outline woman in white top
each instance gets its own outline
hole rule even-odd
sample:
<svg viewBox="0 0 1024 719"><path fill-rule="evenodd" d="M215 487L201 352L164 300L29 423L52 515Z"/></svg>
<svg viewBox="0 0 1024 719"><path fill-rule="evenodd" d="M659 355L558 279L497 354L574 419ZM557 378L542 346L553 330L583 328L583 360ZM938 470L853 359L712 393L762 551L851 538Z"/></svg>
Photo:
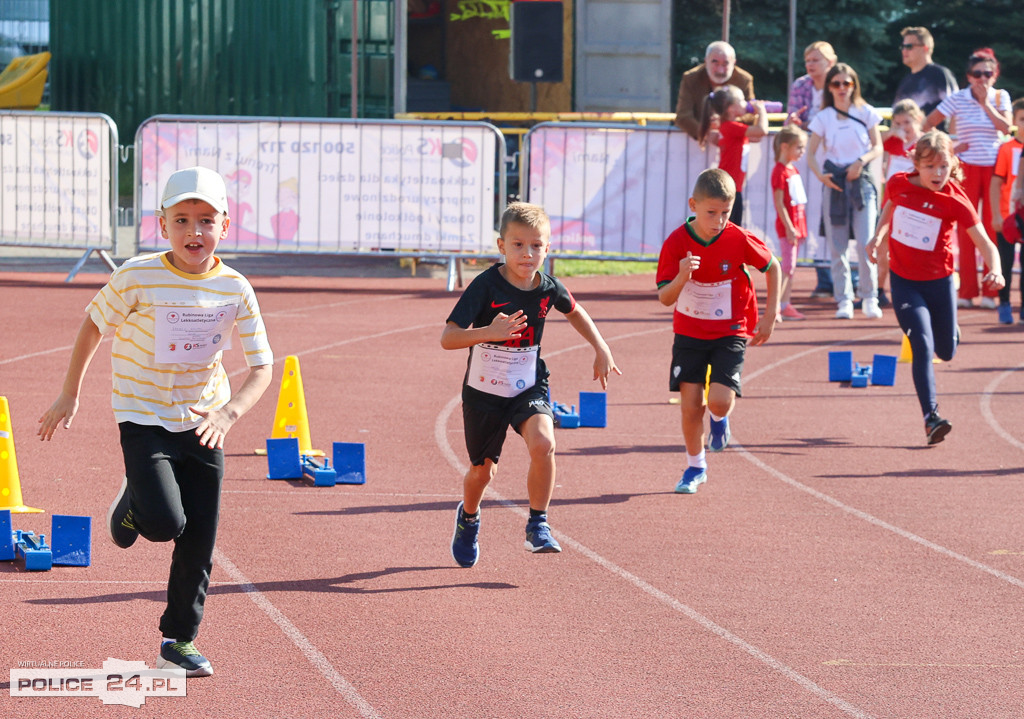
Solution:
<svg viewBox="0 0 1024 719"><path fill-rule="evenodd" d="M812 119L808 128L811 133L807 151L808 163L811 170L826 187L823 211L826 221L826 233L832 248L832 274L835 298L838 304L836 318L853 319L853 293L848 256L850 223L862 257L863 249L872 236L877 218L878 190L866 167L883 152L879 127L881 116L861 98L859 79L855 71L847 63L837 63L828 71L822 109ZM864 317L882 318L877 297L877 268L873 263L859 262L859 289ZM820 164L815 153L820 145L824 151L824 165Z"/></svg>
<svg viewBox="0 0 1024 719"><path fill-rule="evenodd" d="M999 64L992 50L987 47L973 52L967 63L968 87L948 96L927 117L924 127L925 132L948 118L955 118L956 149L964 174L962 185L975 208L982 204L979 213L986 228L991 227L992 211L988 198L988 194L999 147L1001 143L1000 133L1009 134L1011 125L1010 108L1010 95L1004 90L997 90L993 87L999 75ZM958 229L959 271L960 281L958 307L972 307L974 298L980 295L975 246L963 227ZM996 308L996 290L986 290L981 302L982 307Z"/></svg>

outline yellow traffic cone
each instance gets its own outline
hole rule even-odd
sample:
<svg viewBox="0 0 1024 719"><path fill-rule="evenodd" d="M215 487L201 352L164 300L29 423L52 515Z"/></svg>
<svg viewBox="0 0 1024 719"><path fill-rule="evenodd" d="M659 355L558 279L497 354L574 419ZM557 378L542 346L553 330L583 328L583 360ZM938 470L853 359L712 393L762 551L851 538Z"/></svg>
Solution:
<svg viewBox="0 0 1024 719"><path fill-rule="evenodd" d="M912 362L912 351L908 337L904 334L902 337L902 341L901 350L898 358L898 362L903 363L908 363ZM943 361L937 357L933 357L932 362L935 363L940 363Z"/></svg>
<svg viewBox="0 0 1024 719"><path fill-rule="evenodd" d="M902 336L902 343L900 353L898 359L898 363L910 363L912 360L912 350L909 342L909 338L904 334Z"/></svg>
<svg viewBox="0 0 1024 719"><path fill-rule="evenodd" d="M276 439L298 437L300 454L315 456L324 456L324 451L312 449L303 385L297 356L287 356L284 368L271 438ZM258 455L266 452L261 452L257 450Z"/></svg>
<svg viewBox="0 0 1024 719"><path fill-rule="evenodd" d="M14 513L40 513L42 509L25 506L23 503L13 437L13 433L7 397L0 396L0 510L9 510Z"/></svg>

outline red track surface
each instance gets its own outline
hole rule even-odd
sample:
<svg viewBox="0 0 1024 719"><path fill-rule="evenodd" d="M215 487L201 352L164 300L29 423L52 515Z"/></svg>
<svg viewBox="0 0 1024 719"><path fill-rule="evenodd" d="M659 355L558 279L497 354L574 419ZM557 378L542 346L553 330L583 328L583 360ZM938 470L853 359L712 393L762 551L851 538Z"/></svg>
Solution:
<svg viewBox="0 0 1024 719"><path fill-rule="evenodd" d="M671 493L683 466L678 406L669 404L670 312L656 302L652 275L567 281L609 340L624 376L611 378L607 429L558 430L558 485L550 518L565 552L533 556L523 550L526 456L513 434L484 508L480 563L472 570L457 569L447 549L465 461L458 398L466 354L441 350L437 340L454 299L436 279L254 278L276 355L299 355L314 445L326 448L335 440L366 442L368 484L327 488L265 480L266 460L252 455L271 429L279 382L230 435L215 579L197 644L216 666L213 678L187 680L187 698L150 698L141 709L102 705L98 698L12 698L1 680L4 717L146 716L271 717L1019 717L1022 713L1024 558L1020 484L1024 463L1022 329L998 327L990 310L961 313L965 341L954 362L936 365L942 413L955 423L945 443L927 449L908 364L899 364L896 387L851 388L827 382L827 352L842 344L861 362L900 350L895 321L833 321L831 302L806 303L810 320L782 325L767 345L748 351L743 397L733 416L733 445L709 458L709 482L693 497ZM0 273L0 393L10 399L24 500L49 512L93 516L93 566L27 574L11 563L0 564L1 668L28 661L67 661L98 669L108 657L154 664L170 547L141 542L126 552L112 546L101 523L123 472L109 402L109 342L102 345L86 382L80 416L49 445L35 440L35 423L59 388L82 311L105 277ZM591 351L560 317L549 324L545 346L556 400L571 403L590 383ZM14 527L48 533L49 515L15 515ZM226 361L237 382L244 365L236 353ZM811 273L799 274L797 297L807 297Z"/></svg>

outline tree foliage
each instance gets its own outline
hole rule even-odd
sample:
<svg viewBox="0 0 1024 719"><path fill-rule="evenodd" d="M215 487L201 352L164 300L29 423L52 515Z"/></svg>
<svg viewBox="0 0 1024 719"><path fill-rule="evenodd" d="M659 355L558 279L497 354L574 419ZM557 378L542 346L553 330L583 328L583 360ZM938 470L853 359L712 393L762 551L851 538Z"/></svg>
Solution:
<svg viewBox="0 0 1024 719"><path fill-rule="evenodd" d="M899 30L907 26L928 26L936 40L935 61L948 67L963 87L966 61L972 51L980 47L992 47L1003 68L997 87L1006 88L1014 98L1024 95L1024 49L1013 30L1024 27L1024 3L997 0L797 0L794 78L804 74L803 49L814 40L830 41L841 61L849 63L860 75L864 97L877 107L890 105L897 83L908 71L901 62ZM755 75L755 91L761 99L783 100L787 99L787 58L789 39L789 0L731 0L730 42L737 50L738 64ZM675 0L673 89L677 88L681 73L702 61L706 44L722 37L722 0Z"/></svg>

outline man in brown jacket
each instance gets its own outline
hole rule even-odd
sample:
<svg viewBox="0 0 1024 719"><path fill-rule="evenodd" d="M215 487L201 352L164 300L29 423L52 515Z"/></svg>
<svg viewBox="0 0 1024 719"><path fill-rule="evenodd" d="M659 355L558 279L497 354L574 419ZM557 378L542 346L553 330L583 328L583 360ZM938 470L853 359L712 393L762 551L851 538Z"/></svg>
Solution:
<svg viewBox="0 0 1024 719"><path fill-rule="evenodd" d="M715 89L728 84L738 87L749 101L754 99L752 75L735 65L736 57L734 47L723 41L714 41L706 47L705 62L685 72L680 85L676 109L675 125L696 140L705 100Z"/></svg>

